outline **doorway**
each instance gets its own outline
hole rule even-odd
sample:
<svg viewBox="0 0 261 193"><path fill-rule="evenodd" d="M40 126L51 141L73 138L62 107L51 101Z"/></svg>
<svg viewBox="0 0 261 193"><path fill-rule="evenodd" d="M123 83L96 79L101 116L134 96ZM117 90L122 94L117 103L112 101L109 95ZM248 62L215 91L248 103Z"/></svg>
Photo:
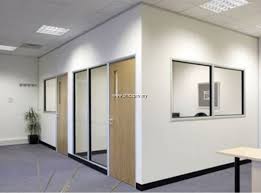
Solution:
<svg viewBox="0 0 261 193"><path fill-rule="evenodd" d="M109 158L110 162L110 175L115 178L128 184L135 186L136 182L135 177L135 97L129 97L135 93L135 59L133 58L122 61L110 64L110 68L109 72L110 76L110 87L109 91L110 97L110 153Z"/></svg>
<svg viewBox="0 0 261 193"><path fill-rule="evenodd" d="M67 120L68 114L67 116L68 107L67 103L68 95L68 75L66 74L57 77L57 150L58 152L63 154L66 155L68 154L68 150L67 125Z"/></svg>

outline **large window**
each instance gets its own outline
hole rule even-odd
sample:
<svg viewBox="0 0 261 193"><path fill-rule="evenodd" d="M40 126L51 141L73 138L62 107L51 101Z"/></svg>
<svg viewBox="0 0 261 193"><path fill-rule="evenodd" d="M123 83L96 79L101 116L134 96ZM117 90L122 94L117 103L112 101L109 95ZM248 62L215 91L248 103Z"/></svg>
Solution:
<svg viewBox="0 0 261 193"><path fill-rule="evenodd" d="M57 96L56 98L57 90L57 80L56 78L52 78L44 81L44 111L47 112L56 112L57 108Z"/></svg>
<svg viewBox="0 0 261 193"><path fill-rule="evenodd" d="M106 124L108 119L107 116L107 110L106 106L108 97L107 90L108 87L107 68L105 65L100 67L94 68L89 70L89 90L90 94L89 103L90 115L89 113L90 125L90 131L91 135L90 142L91 149L90 160L91 160L106 167L107 164L107 134L106 129L107 125Z"/></svg>
<svg viewBox="0 0 261 193"><path fill-rule="evenodd" d="M108 87L107 66L105 65L74 73L74 154L88 161L91 161L105 167L107 166L107 134L108 114L107 110L108 98Z"/></svg>
<svg viewBox="0 0 261 193"><path fill-rule="evenodd" d="M172 61L172 112L171 117L176 120L184 118L215 117L242 115L244 115L244 71L242 70L220 67L213 65L209 65L180 61Z"/></svg>
<svg viewBox="0 0 261 193"><path fill-rule="evenodd" d="M218 82L219 86L219 88L215 94L215 98L216 97L218 102L218 106L216 107L215 108L215 115L217 116L236 115L240 115L244 114L244 103L243 105L244 97L244 75L243 71L239 70L228 69L219 67L215 67L214 70L214 76L215 82Z"/></svg>
<svg viewBox="0 0 261 193"><path fill-rule="evenodd" d="M190 63L181 62L175 61L177 62L173 62L173 107L172 118L200 117L205 116L211 116L211 91L210 93L211 87L211 78L210 73L211 67L209 66Z"/></svg>
<svg viewBox="0 0 261 193"><path fill-rule="evenodd" d="M87 74L87 70L79 72L78 72L74 74L74 117L75 115L74 121L75 139L74 153L77 155L86 159L88 158L89 146L89 138L88 117L88 87Z"/></svg>

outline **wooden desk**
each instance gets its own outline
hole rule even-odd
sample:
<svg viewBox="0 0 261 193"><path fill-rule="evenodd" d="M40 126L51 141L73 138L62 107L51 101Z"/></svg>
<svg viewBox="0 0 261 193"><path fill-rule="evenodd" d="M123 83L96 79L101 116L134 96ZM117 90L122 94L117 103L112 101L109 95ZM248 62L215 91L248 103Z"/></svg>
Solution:
<svg viewBox="0 0 261 193"><path fill-rule="evenodd" d="M229 156L235 157L235 192L240 192L240 158L242 158L252 160L252 192L261 192L260 178L261 176L261 149L245 147L237 147L239 148L235 148L219 151L218 153Z"/></svg>

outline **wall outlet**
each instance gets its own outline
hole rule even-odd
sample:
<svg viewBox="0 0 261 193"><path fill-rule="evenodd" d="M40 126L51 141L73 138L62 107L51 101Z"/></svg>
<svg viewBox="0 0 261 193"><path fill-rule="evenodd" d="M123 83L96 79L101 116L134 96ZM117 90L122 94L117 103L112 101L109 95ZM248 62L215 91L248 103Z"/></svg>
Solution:
<svg viewBox="0 0 261 193"><path fill-rule="evenodd" d="M10 97L8 99L8 103L13 103L14 102L14 98Z"/></svg>

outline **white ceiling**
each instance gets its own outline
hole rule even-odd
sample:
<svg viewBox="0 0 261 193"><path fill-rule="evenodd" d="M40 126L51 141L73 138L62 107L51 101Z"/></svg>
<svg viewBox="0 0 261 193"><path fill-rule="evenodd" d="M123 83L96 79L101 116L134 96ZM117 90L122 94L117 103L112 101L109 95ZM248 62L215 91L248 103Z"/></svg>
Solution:
<svg viewBox="0 0 261 193"><path fill-rule="evenodd" d="M212 12L199 7L202 4L209 0L160 0L154 5L177 12L181 14L189 16L194 18L221 26L237 31L253 36L260 37L261 35L261 28L257 28L256 26L261 24L261 0L248 0L250 3L245 6L240 7L218 14Z"/></svg>
<svg viewBox="0 0 261 193"><path fill-rule="evenodd" d="M252 2L249 5L232 10L219 14L215 14L198 6L208 0L0 0L0 44L19 47L23 43L30 43L43 45L42 49L36 50L23 48L19 48L11 54L17 55L40 56L57 47L110 18L142 1L163 8L199 19L205 21L219 25L257 37L261 36L261 29L256 27L257 24L261 25L261 21L259 21L261 17L261 0L249 0ZM60 37L34 33L42 25L49 25L68 28L72 31Z"/></svg>

